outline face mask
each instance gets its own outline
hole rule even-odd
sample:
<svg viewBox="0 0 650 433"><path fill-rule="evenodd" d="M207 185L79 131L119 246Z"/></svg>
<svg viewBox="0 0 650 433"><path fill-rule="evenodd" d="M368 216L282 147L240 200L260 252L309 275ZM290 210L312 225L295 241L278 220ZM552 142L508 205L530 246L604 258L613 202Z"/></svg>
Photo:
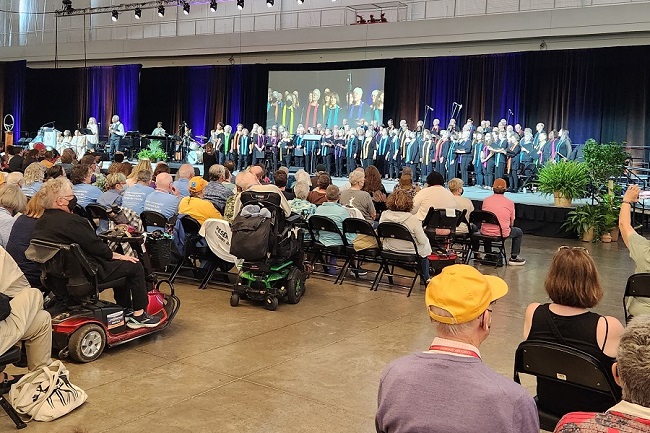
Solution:
<svg viewBox="0 0 650 433"><path fill-rule="evenodd" d="M91 184L94 184L96 181L96 176L94 173L91 177Z"/></svg>
<svg viewBox="0 0 650 433"><path fill-rule="evenodd" d="M77 204L77 199L76 195L73 195L72 199L70 199L67 205L67 206L71 213L72 212L73 212Z"/></svg>

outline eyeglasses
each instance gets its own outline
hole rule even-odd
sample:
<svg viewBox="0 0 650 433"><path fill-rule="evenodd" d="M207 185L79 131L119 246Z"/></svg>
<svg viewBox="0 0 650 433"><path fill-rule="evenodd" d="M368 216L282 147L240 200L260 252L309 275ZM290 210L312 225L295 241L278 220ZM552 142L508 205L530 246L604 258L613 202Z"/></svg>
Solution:
<svg viewBox="0 0 650 433"><path fill-rule="evenodd" d="M74 196L74 194L70 194L70 195L61 196L58 198L63 198L67 200L68 201L70 201Z"/></svg>
<svg viewBox="0 0 650 433"><path fill-rule="evenodd" d="M589 251L587 248L583 247L572 247L564 245L562 246L560 246L557 251L566 250L570 250L583 251L587 254L589 255Z"/></svg>

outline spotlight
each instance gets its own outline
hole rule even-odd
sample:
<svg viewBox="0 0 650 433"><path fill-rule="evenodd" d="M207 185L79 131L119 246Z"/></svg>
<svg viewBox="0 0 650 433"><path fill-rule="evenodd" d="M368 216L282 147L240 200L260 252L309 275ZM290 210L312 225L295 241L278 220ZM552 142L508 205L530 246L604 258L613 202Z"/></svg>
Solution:
<svg viewBox="0 0 650 433"><path fill-rule="evenodd" d="M189 15L190 11L190 4L187 2L183 2L183 12L185 15Z"/></svg>
<svg viewBox="0 0 650 433"><path fill-rule="evenodd" d="M72 1L70 0L62 0L62 4L64 12L69 13L70 13L74 10L72 6Z"/></svg>
<svg viewBox="0 0 650 433"><path fill-rule="evenodd" d="M215 0L211 0L210 4L210 8L211 12L216 12L217 10L217 1Z"/></svg>
<svg viewBox="0 0 650 433"><path fill-rule="evenodd" d="M304 0L297 0L298 5L299 4L303 4L304 2Z"/></svg>
<svg viewBox="0 0 650 433"><path fill-rule="evenodd" d="M163 5L160 5L158 8L158 16L160 17L164 17L165 11L165 9Z"/></svg>
<svg viewBox="0 0 650 433"><path fill-rule="evenodd" d="M243 10L244 6L244 0L237 0L237 7L239 10Z"/></svg>
<svg viewBox="0 0 650 433"><path fill-rule="evenodd" d="M269 8L274 6L274 0L267 0L266 5L267 3L267 7L269 7Z"/></svg>
<svg viewBox="0 0 650 433"><path fill-rule="evenodd" d="M134 12L134 15L135 19L140 19L142 14L142 12L140 8L136 8Z"/></svg>
<svg viewBox="0 0 650 433"><path fill-rule="evenodd" d="M117 10L113 10L111 14L112 16L112 21L116 22L118 19L119 15Z"/></svg>

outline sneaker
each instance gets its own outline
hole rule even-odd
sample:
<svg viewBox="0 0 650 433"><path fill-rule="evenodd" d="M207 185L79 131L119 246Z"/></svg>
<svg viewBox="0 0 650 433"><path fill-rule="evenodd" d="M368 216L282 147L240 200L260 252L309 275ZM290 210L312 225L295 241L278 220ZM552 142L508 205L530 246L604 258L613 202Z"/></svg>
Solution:
<svg viewBox="0 0 650 433"><path fill-rule="evenodd" d="M157 326L160 322L160 318L153 316L149 315L149 314L145 312L139 316L133 315L129 316L127 326L132 329L138 329L143 327L152 328Z"/></svg>
<svg viewBox="0 0 650 433"><path fill-rule="evenodd" d="M512 266L521 266L525 265L526 261L526 260L520 257L514 257L516 258L511 258L508 260L508 264Z"/></svg>

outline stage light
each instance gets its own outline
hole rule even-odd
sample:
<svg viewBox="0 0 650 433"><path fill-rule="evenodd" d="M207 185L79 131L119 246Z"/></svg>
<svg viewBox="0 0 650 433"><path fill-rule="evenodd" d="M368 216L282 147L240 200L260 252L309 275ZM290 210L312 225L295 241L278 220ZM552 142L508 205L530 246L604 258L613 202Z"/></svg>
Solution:
<svg viewBox="0 0 650 433"><path fill-rule="evenodd" d="M112 11L111 16L112 14L112 21L116 22L118 20L119 16L118 12L119 11L116 10Z"/></svg>
<svg viewBox="0 0 650 433"><path fill-rule="evenodd" d="M237 7L239 10L243 10L244 6L244 0L237 0Z"/></svg>
<svg viewBox="0 0 650 433"><path fill-rule="evenodd" d="M187 2L183 2L183 12L185 15L189 15L190 11L190 4Z"/></svg>
<svg viewBox="0 0 650 433"><path fill-rule="evenodd" d="M160 17L164 17L165 13L165 9L163 5L160 5L158 8L158 16Z"/></svg>
<svg viewBox="0 0 650 433"><path fill-rule="evenodd" d="M299 4L303 4L304 2L304 0L297 0L298 5Z"/></svg>
<svg viewBox="0 0 650 433"><path fill-rule="evenodd" d="M140 8L136 8L134 12L134 15L135 19L140 19L142 14L142 12Z"/></svg>
<svg viewBox="0 0 650 433"><path fill-rule="evenodd" d="M62 4L64 12L69 13L70 13L74 10L72 6L72 1L70 0L62 0Z"/></svg>
<svg viewBox="0 0 650 433"><path fill-rule="evenodd" d="M267 7L269 7L269 8L274 6L274 0L267 0L266 5L267 3Z"/></svg>
<svg viewBox="0 0 650 433"><path fill-rule="evenodd" d="M210 8L211 12L216 12L217 10L217 1L215 0L211 0L210 4Z"/></svg>

